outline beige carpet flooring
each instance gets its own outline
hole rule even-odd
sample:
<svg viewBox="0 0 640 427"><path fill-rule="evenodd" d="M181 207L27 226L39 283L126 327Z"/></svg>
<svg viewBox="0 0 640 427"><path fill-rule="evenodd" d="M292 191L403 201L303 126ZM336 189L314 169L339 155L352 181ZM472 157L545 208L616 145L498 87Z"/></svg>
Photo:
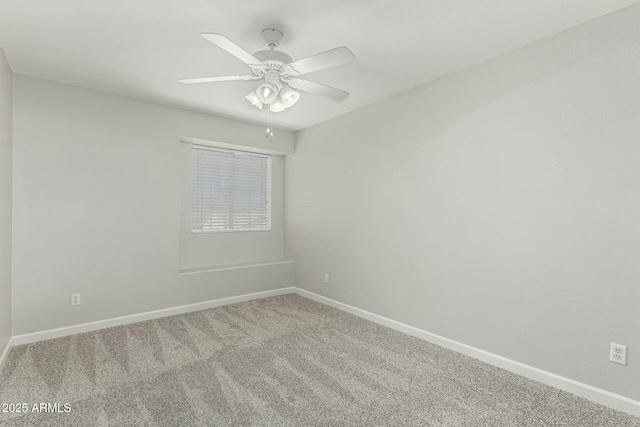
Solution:
<svg viewBox="0 0 640 427"><path fill-rule="evenodd" d="M296 295L285 295L36 343L14 347L0 376L0 403L28 403L29 413L0 413L0 426L417 426L640 426L640 418L635 418L378 325ZM62 412L31 412L34 403L58 403ZM70 404L70 412L64 412L64 403Z"/></svg>

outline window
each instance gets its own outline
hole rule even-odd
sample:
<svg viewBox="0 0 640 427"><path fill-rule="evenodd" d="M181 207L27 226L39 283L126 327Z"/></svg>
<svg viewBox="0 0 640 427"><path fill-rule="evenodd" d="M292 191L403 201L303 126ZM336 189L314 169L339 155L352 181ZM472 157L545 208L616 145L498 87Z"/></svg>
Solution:
<svg viewBox="0 0 640 427"><path fill-rule="evenodd" d="M191 226L192 232L268 231L271 227L271 159L270 155L220 149L193 145L192 150L192 203Z"/></svg>

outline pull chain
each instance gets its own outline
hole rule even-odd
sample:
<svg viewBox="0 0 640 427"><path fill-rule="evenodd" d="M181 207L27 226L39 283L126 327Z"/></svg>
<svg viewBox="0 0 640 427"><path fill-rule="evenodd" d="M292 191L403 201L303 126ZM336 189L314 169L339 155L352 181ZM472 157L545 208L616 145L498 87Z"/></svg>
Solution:
<svg viewBox="0 0 640 427"><path fill-rule="evenodd" d="M268 108L267 111L267 126L266 130L265 137L268 141L268 142L272 142L273 136L274 135L273 130L273 124L271 123L270 114L270 108Z"/></svg>

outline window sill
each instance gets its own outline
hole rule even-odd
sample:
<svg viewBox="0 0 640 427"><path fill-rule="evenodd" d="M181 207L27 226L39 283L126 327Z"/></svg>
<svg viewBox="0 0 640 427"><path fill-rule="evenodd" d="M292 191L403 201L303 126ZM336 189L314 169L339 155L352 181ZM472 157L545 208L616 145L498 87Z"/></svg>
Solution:
<svg viewBox="0 0 640 427"><path fill-rule="evenodd" d="M182 269L178 270L180 275L213 272L227 271L250 268L272 266L277 265L292 264L295 262L292 260L279 260L275 261L271 261L255 263L233 264L229 265L206 267L196 268Z"/></svg>

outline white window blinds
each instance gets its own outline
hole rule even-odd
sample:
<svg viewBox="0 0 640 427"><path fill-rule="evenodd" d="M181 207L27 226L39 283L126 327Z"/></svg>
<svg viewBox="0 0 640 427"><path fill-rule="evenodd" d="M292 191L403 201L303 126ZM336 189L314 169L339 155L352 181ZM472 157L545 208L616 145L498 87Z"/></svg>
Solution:
<svg viewBox="0 0 640 427"><path fill-rule="evenodd" d="M270 230L271 224L270 188L271 184L271 157L267 155L219 149L193 145L192 150L192 232L256 231Z"/></svg>

